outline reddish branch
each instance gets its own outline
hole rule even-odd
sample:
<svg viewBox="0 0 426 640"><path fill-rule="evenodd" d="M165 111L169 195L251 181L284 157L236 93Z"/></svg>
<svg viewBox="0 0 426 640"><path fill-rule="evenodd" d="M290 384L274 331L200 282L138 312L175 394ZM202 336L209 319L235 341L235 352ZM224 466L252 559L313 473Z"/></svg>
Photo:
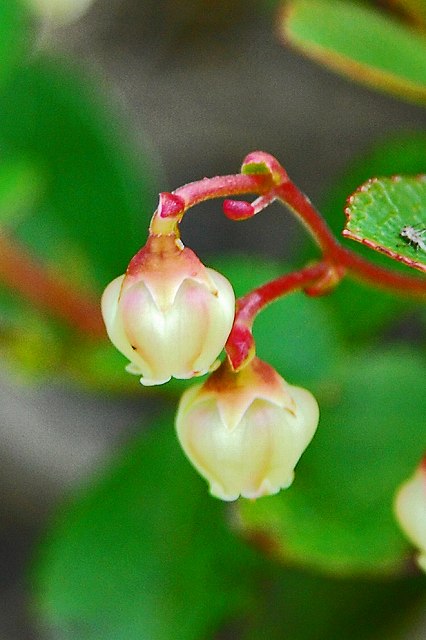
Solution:
<svg viewBox="0 0 426 640"><path fill-rule="evenodd" d="M104 338L106 334L101 315L99 302L95 297L83 291L74 289L67 280L48 271L43 265L31 258L25 249L4 235L0 234L0 281L42 311L46 311L65 322L72 327L93 338Z"/></svg>
<svg viewBox="0 0 426 640"><path fill-rule="evenodd" d="M254 339L252 333L252 325L257 314L270 303L289 293L308 288L329 275L330 265L323 261L292 273L286 274L259 287L237 300L236 313L233 327L225 348L229 359L234 370L238 370L248 362L255 353Z"/></svg>
<svg viewBox="0 0 426 640"><path fill-rule="evenodd" d="M306 196L292 183L288 182L276 189L277 196L302 222L314 238L322 250L325 258L336 265L342 266L356 278L365 281L378 287L387 289L402 295L410 295L426 299L426 279L400 274L377 266L341 245L334 237L325 221Z"/></svg>
<svg viewBox="0 0 426 640"><path fill-rule="evenodd" d="M261 196L252 203L244 201L225 199L224 210L229 219L242 220L254 216L274 200L278 199L290 209L301 221L321 249L324 259L335 267L335 272L340 273L342 278L348 271L355 277L381 288L386 288L399 294L426 298L426 280L417 277L396 273L390 270L376 266L340 244L321 215L307 198L290 179L285 171L274 157L263 152L253 152L243 160L242 171L247 173L209 178L185 185L177 189L171 194L161 194L162 205L154 214L153 221L161 219L163 210L164 218L175 215L175 223L179 223L186 210L201 202L213 198L247 194L255 194Z"/></svg>

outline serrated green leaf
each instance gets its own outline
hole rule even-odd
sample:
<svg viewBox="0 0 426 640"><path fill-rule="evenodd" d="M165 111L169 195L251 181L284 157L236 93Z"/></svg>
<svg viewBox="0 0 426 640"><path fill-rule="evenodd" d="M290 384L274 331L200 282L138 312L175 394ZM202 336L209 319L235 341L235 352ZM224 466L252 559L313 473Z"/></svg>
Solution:
<svg viewBox="0 0 426 640"><path fill-rule="evenodd" d="M383 12L359 3L349 2L336 2L332 0L294 0L287 4L281 27L284 39L303 53L326 66L353 79L377 89L387 91L403 98L424 103L426 99L426 38Z"/></svg>
<svg viewBox="0 0 426 640"><path fill-rule="evenodd" d="M223 518L224 504L208 497L205 486L186 461L174 435L173 418L169 416L159 421L149 433L145 433L87 492L83 492L62 514L44 542L34 573L34 587L37 609L44 627L65 640L162 640L200 640L225 617L237 611L244 601L247 574L253 555L227 531Z"/></svg>
<svg viewBox="0 0 426 640"><path fill-rule="evenodd" d="M321 416L317 433L298 466L293 487L277 495L252 502L241 500L238 505L246 530L263 534L272 540L275 550L284 562L294 561L334 574L367 574L397 572L409 553L407 544L394 520L392 507L394 494L399 484L411 474L426 448L425 416L426 412L426 396L424 392L426 365L422 359L409 351L396 350L383 354L367 353L348 361L345 370L336 373L334 387L329 389L329 398L318 396Z"/></svg>
<svg viewBox="0 0 426 640"><path fill-rule="evenodd" d="M426 163L426 136L423 132L399 134L377 143L363 154L353 160L343 174L330 189L320 204L320 209L326 217L327 221L337 236L341 235L345 220L344 209L348 195L355 191L358 186L373 176L391 176L395 174L419 174L425 171ZM340 322L342 329L352 343L356 340L370 338L391 324L402 313L407 313L416 305L395 295L346 278L326 300L336 314L336 319ZM408 270L398 263L391 263L388 258L359 244L355 251L370 261L383 267Z"/></svg>
<svg viewBox="0 0 426 640"><path fill-rule="evenodd" d="M373 178L363 185L349 198L346 210L347 220L344 235L411 267L426 272L426 175L411 177L407 176L388 178Z"/></svg>
<svg viewBox="0 0 426 640"><path fill-rule="evenodd" d="M426 133L422 131L399 133L376 142L352 160L341 176L329 188L321 203L321 209L326 217L328 222L336 234L341 234L344 224L344 210L348 196L352 193L362 184L371 178L376 177L399 175L418 175L424 173L426 169Z"/></svg>

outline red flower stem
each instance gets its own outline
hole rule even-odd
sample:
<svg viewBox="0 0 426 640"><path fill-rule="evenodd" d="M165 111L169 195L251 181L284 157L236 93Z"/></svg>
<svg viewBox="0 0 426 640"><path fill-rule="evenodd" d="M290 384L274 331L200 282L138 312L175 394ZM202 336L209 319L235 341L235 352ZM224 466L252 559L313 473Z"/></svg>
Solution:
<svg viewBox="0 0 426 640"><path fill-rule="evenodd" d="M252 333L252 326L255 318L259 311L282 296L310 286L328 275L330 268L328 262L322 261L316 264L308 266L298 271L286 274L259 287L237 300L236 312L234 324L225 346L226 353L233 369L237 371L244 367L252 358L255 354L255 345Z"/></svg>
<svg viewBox="0 0 426 640"><path fill-rule="evenodd" d="M105 338L106 333L102 319L98 300L86 292L79 291L73 288L68 281L55 274L51 273L42 265L29 256L27 251L14 241L7 238L4 234L0 234L0 282L4 283L7 287L16 292L41 311L46 311L65 322L71 327L92 338Z"/></svg>
<svg viewBox="0 0 426 640"><path fill-rule="evenodd" d="M285 295L307 287L313 284L328 273L329 266L326 262L322 261L315 264L302 268L301 270L285 274L253 290L244 296L238 299L235 320L237 322L243 322L249 326L251 326L258 312L274 301Z"/></svg>
<svg viewBox="0 0 426 640"><path fill-rule="evenodd" d="M150 225L150 234L159 235L173 234L178 235L178 226L187 210L192 207L206 200L232 195L255 194L264 194L271 190L273 182L270 173L258 175L248 175L240 174L221 176L217 176L213 178L207 178L187 184L170 193L165 192L161 193L159 205L152 217Z"/></svg>
<svg viewBox="0 0 426 640"><path fill-rule="evenodd" d="M333 258L340 248L340 244L334 236L328 225L322 216L316 209L306 195L301 192L295 184L288 179L287 181L278 186L275 190L278 199L285 205L299 218L321 249L326 258Z"/></svg>
<svg viewBox="0 0 426 640"><path fill-rule="evenodd" d="M273 199L278 199L291 210L305 226L320 248L328 262L349 271L356 278L382 288L398 293L422 298L426 298L426 280L393 272L389 269L376 266L340 244L334 236L327 223L308 198L290 179L284 170L282 170L282 182L275 184L271 173L241 174L214 177L192 182L177 189L172 193L184 202L184 212L191 207L205 200L251 193ZM269 155L260 153L260 159Z"/></svg>
<svg viewBox="0 0 426 640"><path fill-rule="evenodd" d="M187 184L171 192L175 195L180 197L185 202L185 210L209 199L254 193L260 195L269 192L273 183L270 174L258 174L252 175L236 174L232 175L219 176L212 178L207 178Z"/></svg>
<svg viewBox="0 0 426 640"><path fill-rule="evenodd" d="M373 285L377 287L389 290L399 294L426 299L426 279L418 278L405 275L374 265L362 257L343 247L339 246L337 258L340 264L346 267L353 277Z"/></svg>
<svg viewBox="0 0 426 640"><path fill-rule="evenodd" d="M399 293L422 298L426 298L426 280L397 273L385 268L377 266L343 246L335 239L328 225L306 196L289 180L276 188L277 197L301 220L322 250L326 259L335 265L343 267L356 278L382 288Z"/></svg>

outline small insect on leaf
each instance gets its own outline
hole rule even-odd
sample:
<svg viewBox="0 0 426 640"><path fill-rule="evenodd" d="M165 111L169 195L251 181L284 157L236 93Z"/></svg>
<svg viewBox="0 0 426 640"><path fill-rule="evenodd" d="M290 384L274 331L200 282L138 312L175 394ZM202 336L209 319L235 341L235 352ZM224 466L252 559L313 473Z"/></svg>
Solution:
<svg viewBox="0 0 426 640"><path fill-rule="evenodd" d="M412 226L404 226L401 230L399 235L402 238L417 251L419 248L426 253L426 242L425 240L426 228L416 228Z"/></svg>
<svg viewBox="0 0 426 640"><path fill-rule="evenodd" d="M343 235L410 267L426 273L426 174L417 176L398 176L370 179L362 185L348 198L345 212L347 219Z"/></svg>

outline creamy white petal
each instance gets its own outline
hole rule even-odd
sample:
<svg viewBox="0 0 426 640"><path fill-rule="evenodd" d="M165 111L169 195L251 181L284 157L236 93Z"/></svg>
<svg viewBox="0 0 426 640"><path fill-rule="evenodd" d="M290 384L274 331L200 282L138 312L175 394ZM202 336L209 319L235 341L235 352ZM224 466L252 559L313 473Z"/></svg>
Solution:
<svg viewBox="0 0 426 640"><path fill-rule="evenodd" d="M158 273L154 279L150 273L150 289L143 276L121 276L108 285L102 299L102 311L108 334L113 343L130 361L129 372L142 374L141 382L145 385L161 384L173 377L184 379L205 373L215 366L217 357L222 350L232 327L235 308L235 297L231 286L225 278L211 269L207 269L197 261L197 271L203 270L198 278L183 277L177 291L174 290L176 277L172 280L173 304L164 309L153 300L152 289L160 280ZM160 282L163 291L166 286L165 282Z"/></svg>
<svg viewBox="0 0 426 640"><path fill-rule="evenodd" d="M256 377L244 376L253 396L248 407L237 424L230 428L223 419L223 412L219 408L219 404L236 404L239 408L238 391L243 395L245 403L248 389L243 385L236 384L230 393L218 385L216 393L212 384L198 385L186 391L181 400L176 419L176 429L181 446L194 466L209 482L212 495L230 501L240 497L255 498L276 493L292 483L296 464L315 432L319 416L318 406L312 395L306 390L286 385L294 403L294 412L271 401L256 397ZM259 389L264 394L264 385L260 382ZM272 378L273 385L277 382Z"/></svg>

